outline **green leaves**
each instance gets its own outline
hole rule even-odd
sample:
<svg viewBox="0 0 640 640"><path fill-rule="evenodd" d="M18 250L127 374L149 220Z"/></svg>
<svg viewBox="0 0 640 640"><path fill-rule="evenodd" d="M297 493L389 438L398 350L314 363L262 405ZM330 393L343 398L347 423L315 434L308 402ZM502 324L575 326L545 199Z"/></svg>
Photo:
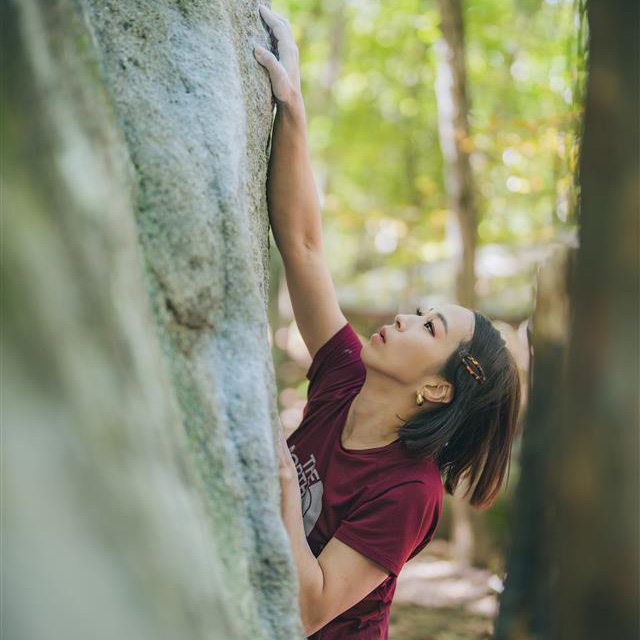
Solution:
<svg viewBox="0 0 640 640"><path fill-rule="evenodd" d="M435 57L432 46L440 37L440 18L435 1L403 0L391 3L372 0L358 0L305 3L299 0L280 3L281 13L288 17L299 45L303 92L307 113L312 161L324 189L323 216L325 225L331 227L331 239L324 244L329 258L344 246L359 247L351 255L353 276L358 265L413 265L448 252L435 250L434 244L446 244L446 204L435 94ZM584 25L574 0L477 0L464 4L465 50L469 104L470 137L464 143L469 152L475 181L479 244L516 244L544 242L575 226L573 174L575 170L584 77ZM401 223L396 227L371 222L385 217ZM346 241L354 233L358 242Z"/></svg>

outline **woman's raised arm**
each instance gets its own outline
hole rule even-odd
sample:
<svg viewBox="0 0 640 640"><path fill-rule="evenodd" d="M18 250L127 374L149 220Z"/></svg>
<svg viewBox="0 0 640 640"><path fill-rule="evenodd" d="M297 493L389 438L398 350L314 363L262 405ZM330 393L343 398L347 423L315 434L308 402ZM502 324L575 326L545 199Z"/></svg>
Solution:
<svg viewBox="0 0 640 640"><path fill-rule="evenodd" d="M323 256L320 204L308 154L305 111L300 86L299 55L288 21L260 4L260 13L277 42L279 59L272 53L260 47L255 48L255 57L268 71L277 106L273 131L267 183L267 198L271 225L276 243L283 259L289 292L297 325L311 356L347 322L339 307L333 282Z"/></svg>

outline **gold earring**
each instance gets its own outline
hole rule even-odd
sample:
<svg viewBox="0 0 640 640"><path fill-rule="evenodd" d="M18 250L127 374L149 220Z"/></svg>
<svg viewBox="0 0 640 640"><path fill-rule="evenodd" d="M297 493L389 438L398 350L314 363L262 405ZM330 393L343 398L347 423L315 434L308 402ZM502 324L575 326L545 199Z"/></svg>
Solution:
<svg viewBox="0 0 640 640"><path fill-rule="evenodd" d="M424 401L424 399L420 392L417 392L416 398L416 402L418 405L422 405Z"/></svg>

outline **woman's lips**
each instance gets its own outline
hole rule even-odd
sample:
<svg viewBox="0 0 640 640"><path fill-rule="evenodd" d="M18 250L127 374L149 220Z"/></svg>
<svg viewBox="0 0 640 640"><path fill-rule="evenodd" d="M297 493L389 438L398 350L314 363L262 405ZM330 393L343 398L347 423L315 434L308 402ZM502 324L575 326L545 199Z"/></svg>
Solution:
<svg viewBox="0 0 640 640"><path fill-rule="evenodd" d="M383 344L384 344L384 341L382 337L379 333L378 334L377 332L372 335L372 341L379 342Z"/></svg>

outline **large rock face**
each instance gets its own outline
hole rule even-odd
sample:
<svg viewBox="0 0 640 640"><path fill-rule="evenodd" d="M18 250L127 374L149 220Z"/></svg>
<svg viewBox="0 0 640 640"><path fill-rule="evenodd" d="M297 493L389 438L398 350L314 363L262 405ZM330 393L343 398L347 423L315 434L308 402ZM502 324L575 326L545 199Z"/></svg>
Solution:
<svg viewBox="0 0 640 640"><path fill-rule="evenodd" d="M3 494L4 626L11 638L231 639L304 637L298 615L295 573L279 511L277 471L275 386L267 333L268 225L265 186L272 103L268 76L252 57L253 44L269 45L255 2L58 0L54 3L21 0L2 4L1 48L5 62L0 115L5 156L2 315L4 329Z"/></svg>

